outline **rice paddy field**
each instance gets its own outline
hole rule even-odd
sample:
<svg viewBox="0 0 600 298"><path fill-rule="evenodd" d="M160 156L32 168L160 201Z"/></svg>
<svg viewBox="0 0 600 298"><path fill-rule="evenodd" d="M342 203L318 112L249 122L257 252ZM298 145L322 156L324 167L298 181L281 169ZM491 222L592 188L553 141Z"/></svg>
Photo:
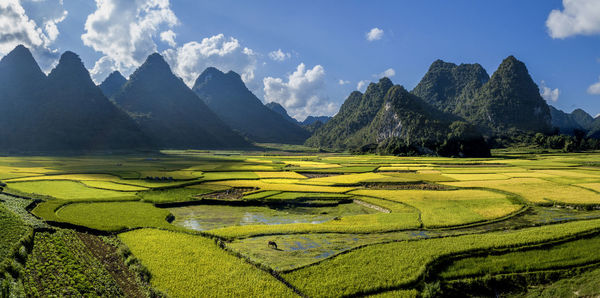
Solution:
<svg viewBox="0 0 600 298"><path fill-rule="evenodd" d="M434 157L404 157L331 153L268 151L243 152L229 151L165 151L150 155L109 155L66 157L38 156L0 157L0 180L4 188L0 198L0 296L24 296L197 297L204 296L334 297L365 296L416 297L469 296L475 297L524 296L567 297L600 296L600 153L530 154L500 152L490 159L458 159Z"/></svg>

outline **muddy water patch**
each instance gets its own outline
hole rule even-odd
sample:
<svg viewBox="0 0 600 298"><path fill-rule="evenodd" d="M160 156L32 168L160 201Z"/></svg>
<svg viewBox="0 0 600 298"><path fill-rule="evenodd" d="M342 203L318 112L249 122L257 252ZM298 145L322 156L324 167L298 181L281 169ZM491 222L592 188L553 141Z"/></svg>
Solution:
<svg viewBox="0 0 600 298"><path fill-rule="evenodd" d="M375 234L351 234L335 233L278 235L260 236L235 240L226 244L229 248L254 261L260 263L278 271L283 271L290 270L317 262L340 253L359 246L378 243L383 243L391 241L414 240L438 237L450 234L449 232L412 230L398 232ZM277 249L270 248L268 244L271 241L277 243Z"/></svg>
<svg viewBox="0 0 600 298"><path fill-rule="evenodd" d="M241 206L219 205L199 205L171 208L167 208L175 217L173 224L186 228L199 231L239 225L251 225L264 224L271 225L297 223L308 223L317 224L332 220L337 217L354 215L376 213L377 211L367 207L352 203L347 203L334 206L314 207L287 205L283 205L278 207L270 206Z"/></svg>

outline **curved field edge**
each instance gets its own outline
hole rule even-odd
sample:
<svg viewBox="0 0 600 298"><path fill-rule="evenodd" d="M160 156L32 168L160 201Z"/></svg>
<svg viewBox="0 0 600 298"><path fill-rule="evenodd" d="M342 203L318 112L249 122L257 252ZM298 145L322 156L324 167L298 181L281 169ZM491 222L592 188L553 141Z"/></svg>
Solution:
<svg viewBox="0 0 600 298"><path fill-rule="evenodd" d="M600 268L594 268L594 269L578 274L572 274L575 276L567 276L550 283L537 286L532 289L524 289L526 293L518 296L525 297L567 297L577 292L580 296L591 297L600 293Z"/></svg>
<svg viewBox="0 0 600 298"><path fill-rule="evenodd" d="M293 291L270 274L255 267L219 248L214 240L192 235L154 229L142 229L119 234L119 238L126 244L134 255L141 260L142 264L148 268L152 274L151 284L173 297L208 296L251 296L288 297L296 295ZM176 258L172 256L181 256Z"/></svg>
<svg viewBox="0 0 600 298"><path fill-rule="evenodd" d="M593 236L561 243L557 243L549 247L544 246L536 248L527 247L524 249L501 253L488 252L481 255L474 255L456 260L450 260L448 265L438 275L445 280L463 279L489 275L496 275L512 273L523 273L535 271L540 271L552 269L563 269L583 266L596 263L600 263L600 255L589 252L600 251L600 237L595 235Z"/></svg>
<svg viewBox="0 0 600 298"><path fill-rule="evenodd" d="M492 232L484 235L478 234L414 241L406 241L372 245L345 253L311 266L283 274L283 278L311 297L338 296L373 294L385 291L399 289L415 284L427 274L430 265L440 258L488 249L499 249L538 244L542 243L594 232L600 231L600 220L596 219L530 228L520 230Z"/></svg>

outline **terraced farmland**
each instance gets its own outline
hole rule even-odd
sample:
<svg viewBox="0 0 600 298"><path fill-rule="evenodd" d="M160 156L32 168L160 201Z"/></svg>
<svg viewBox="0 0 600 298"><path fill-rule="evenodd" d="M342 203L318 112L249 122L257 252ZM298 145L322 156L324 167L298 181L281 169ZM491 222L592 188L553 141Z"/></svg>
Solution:
<svg viewBox="0 0 600 298"><path fill-rule="evenodd" d="M490 286L505 288L503 294L566 293L559 288L581 285L582 280L595 280L600 260L596 255L600 231L600 169L590 162L600 160L600 153L575 154L517 155L479 159L377 156L323 153L166 151L150 156L34 157L0 157L0 175L6 195L0 197L0 290L20 295L131 296L293 296L326 297L372 295L390 296L491 295ZM594 288L581 288L587 294Z"/></svg>

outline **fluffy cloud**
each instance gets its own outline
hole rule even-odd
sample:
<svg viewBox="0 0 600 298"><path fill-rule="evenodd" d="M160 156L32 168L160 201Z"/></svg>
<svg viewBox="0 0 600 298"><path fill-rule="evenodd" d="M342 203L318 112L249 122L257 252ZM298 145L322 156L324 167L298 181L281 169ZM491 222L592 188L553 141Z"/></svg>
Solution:
<svg viewBox="0 0 600 298"><path fill-rule="evenodd" d="M600 79L599 77L599 81L593 84L588 87L587 92L590 94L596 95L600 95Z"/></svg>
<svg viewBox="0 0 600 298"><path fill-rule="evenodd" d="M59 34L57 24L63 21L67 15L67 11L64 10L62 0L2 0L0 3L0 54L4 55L12 50L17 44L22 44L31 49L43 69L47 70L54 64L59 54L57 50L52 46Z"/></svg>
<svg viewBox="0 0 600 298"><path fill-rule="evenodd" d="M394 69L392 68L390 68L375 76L379 78L387 77L389 78L395 76L396 73Z"/></svg>
<svg viewBox="0 0 600 298"><path fill-rule="evenodd" d="M342 80L341 78L338 82L339 85L345 85L350 83L350 81L346 80Z"/></svg>
<svg viewBox="0 0 600 298"><path fill-rule="evenodd" d="M373 28L368 32L366 34L366 39L369 41L373 41L382 39L384 32L383 30L376 27L374 28Z"/></svg>
<svg viewBox="0 0 600 298"><path fill-rule="evenodd" d="M265 98L265 102L277 102L284 106L291 115L297 119L303 119L310 115L332 115L336 110L337 106L328 101L328 97L324 95L325 83L325 69L320 65L316 65L311 69L307 69L306 65L302 63L297 66L295 71L287 77L287 81L280 78L267 77L263 79Z"/></svg>
<svg viewBox="0 0 600 298"><path fill-rule="evenodd" d="M88 16L85 25L85 32L81 37L84 44L105 55L106 56L98 60L94 68L99 74L107 71L99 69L103 66L121 70L125 74L129 73L143 62L149 54L157 51L157 46L153 38L164 28L170 28L178 24L178 19L170 8L169 0L96 0L96 10ZM94 76L93 78L97 81L104 78Z"/></svg>
<svg viewBox="0 0 600 298"><path fill-rule="evenodd" d="M363 92L368 84L370 82L367 80L362 80L358 82L357 85L356 89L359 91Z"/></svg>
<svg viewBox="0 0 600 298"><path fill-rule="evenodd" d="M541 96L547 101L550 102L557 102L559 98L560 92L558 88L552 89L546 85L545 81L542 80L540 86L540 92Z"/></svg>
<svg viewBox="0 0 600 298"><path fill-rule="evenodd" d="M186 83L191 86L199 75L208 67L213 66L225 71L232 70L241 74L242 78L246 83L254 79L254 72L256 68L256 53L251 49L241 46L238 40L232 37L227 38L222 33L214 36L202 39L201 42L192 41L187 43L176 49L169 49L163 52L164 56L171 66L175 74L183 78Z"/></svg>
<svg viewBox="0 0 600 298"><path fill-rule="evenodd" d="M103 56L96 62L93 68L89 70L91 77L95 79L97 83L99 83L108 77L109 74L116 70L119 70L117 66L119 64L111 58L107 56Z"/></svg>
<svg viewBox="0 0 600 298"><path fill-rule="evenodd" d="M268 55L272 60L281 62L291 57L291 54L289 53L284 52L280 49L276 50L278 51L273 51L268 54Z"/></svg>
<svg viewBox="0 0 600 298"><path fill-rule="evenodd" d="M552 38L564 38L580 34L587 35L600 34L600 1L596 0L563 0L563 10L552 10L549 15L546 21L546 25Z"/></svg>
<svg viewBox="0 0 600 298"><path fill-rule="evenodd" d="M176 35L172 30L169 30L162 32L160 35L161 40L166 43L172 47L175 47L176 45L175 39Z"/></svg>

